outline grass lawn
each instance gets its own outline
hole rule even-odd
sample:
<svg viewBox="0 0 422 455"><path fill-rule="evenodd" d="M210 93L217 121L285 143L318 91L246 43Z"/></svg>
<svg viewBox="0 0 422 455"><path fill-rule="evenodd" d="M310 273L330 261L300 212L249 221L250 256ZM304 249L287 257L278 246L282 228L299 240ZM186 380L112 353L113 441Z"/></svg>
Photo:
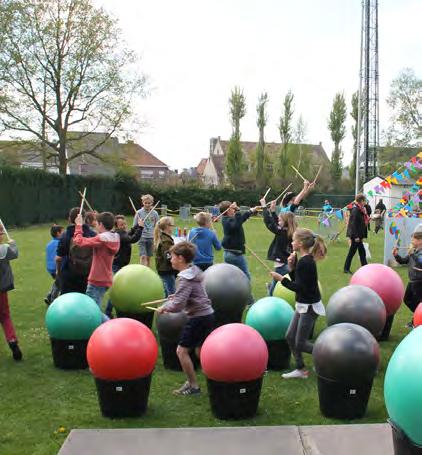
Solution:
<svg viewBox="0 0 422 455"><path fill-rule="evenodd" d="M0 439L0 454L55 454L72 428L118 428L257 425L312 424L327 424L340 422L324 418L319 411L315 373L308 380L282 381L279 372L269 372L264 379L258 415L254 419L232 422L219 421L212 416L206 390L206 380L200 373L200 382L204 391L200 397L176 397L171 394L172 389L184 381L183 373L165 371L159 358L153 377L148 410L144 417L135 419L111 420L103 418L100 413L93 379L88 371L61 371L53 367L49 340L44 324L45 306L43 300L52 280L45 270L45 246L49 239L49 226L38 226L20 230L13 230L9 233L17 242L21 257L13 263L16 290L9 294L12 314L24 355L24 362L16 363L12 360L8 346L0 342L0 406L2 413ZM407 332L404 326L409 319L409 312L403 305L395 319L390 340L381 344L381 364L379 372L375 379L366 417L359 422L385 422L386 416L383 395L383 383L386 366L394 348ZM347 284L350 277L341 272L348 245L343 236L340 241L329 245L328 259L319 264L319 278L323 288L325 304L333 292ZM272 235L265 227L261 219L252 219L246 223L245 228L248 245L261 257L265 257ZM248 255L249 265L253 279L253 291L256 299L265 296L265 282L270 281L266 271L253 257ZM381 262L383 254L383 232L376 236L372 231L369 241L373 257L372 262ZM318 318L317 335L325 326L325 318ZM302 219L299 224L314 227L315 220ZM138 251L136 246L133 250L132 261L137 263ZM402 268L398 271L406 281L406 270ZM358 260L356 255L351 269L356 270ZM310 367L312 360L307 354L306 361ZM179 221L179 226L190 226L185 222ZM221 225L216 227L221 239ZM223 261L219 253L215 262Z"/></svg>

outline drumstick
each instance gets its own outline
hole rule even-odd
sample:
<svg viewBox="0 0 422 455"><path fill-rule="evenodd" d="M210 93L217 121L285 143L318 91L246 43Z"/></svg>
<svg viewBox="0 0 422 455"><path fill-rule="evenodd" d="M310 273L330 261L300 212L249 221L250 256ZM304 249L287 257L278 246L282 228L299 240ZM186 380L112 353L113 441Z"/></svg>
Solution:
<svg viewBox="0 0 422 455"><path fill-rule="evenodd" d="M140 305L143 306L154 305L163 303L169 299L165 298L164 299L160 299L143 303Z"/></svg>
<svg viewBox="0 0 422 455"><path fill-rule="evenodd" d="M283 196L291 186L292 184L291 182L286 188L286 189L282 191L282 193L273 201L277 202L281 196ZM270 205L272 201L271 201L266 204L266 205Z"/></svg>
<svg viewBox="0 0 422 455"><path fill-rule="evenodd" d="M3 230L6 235L8 241L10 241L11 240L6 228L4 224L0 218L0 223L3 229Z"/></svg>
<svg viewBox="0 0 422 455"><path fill-rule="evenodd" d="M258 255L245 244L246 249L264 266L270 273L274 271L258 256Z"/></svg>
<svg viewBox="0 0 422 455"><path fill-rule="evenodd" d="M79 214L82 216L82 212L85 200L85 198L87 189L85 186L84 191L82 195L82 198L80 208Z"/></svg>
<svg viewBox="0 0 422 455"><path fill-rule="evenodd" d="M315 184L319 176L322 169L322 165L320 165L319 169L315 178L313 181L313 184Z"/></svg>
<svg viewBox="0 0 422 455"><path fill-rule="evenodd" d="M133 201L129 195L129 200L133 209L135 214L137 214L137 210L133 202Z"/></svg>
<svg viewBox="0 0 422 455"><path fill-rule="evenodd" d="M295 172L296 172L298 176L299 176L303 179L304 183L307 179L305 179L301 173L292 165L291 166Z"/></svg>
<svg viewBox="0 0 422 455"><path fill-rule="evenodd" d="M149 309L156 312L158 311L158 308L147 306L145 308Z"/></svg>
<svg viewBox="0 0 422 455"><path fill-rule="evenodd" d="M90 211L95 212L95 211L89 203L87 199L85 197L85 201ZM81 197L83 197L83 195L79 190L78 192Z"/></svg>
<svg viewBox="0 0 422 455"><path fill-rule="evenodd" d="M271 190L271 187L269 187L267 191L263 197L263 199L266 199L267 196Z"/></svg>
<svg viewBox="0 0 422 455"><path fill-rule="evenodd" d="M146 221L152 212L153 212L160 202L159 200L147 214L144 219L144 223Z"/></svg>

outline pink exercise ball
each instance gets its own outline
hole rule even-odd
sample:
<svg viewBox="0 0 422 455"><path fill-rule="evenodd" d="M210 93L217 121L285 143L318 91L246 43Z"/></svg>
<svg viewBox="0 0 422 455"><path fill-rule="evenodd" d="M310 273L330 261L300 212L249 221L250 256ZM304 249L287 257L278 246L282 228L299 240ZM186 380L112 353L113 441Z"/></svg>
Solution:
<svg viewBox="0 0 422 455"><path fill-rule="evenodd" d="M387 316L395 314L399 307L403 299L405 290L403 283L399 274L389 267L382 264L367 264L356 271L353 275L350 281L350 284L357 285L362 285L370 288L376 292L381 298L386 308Z"/></svg>

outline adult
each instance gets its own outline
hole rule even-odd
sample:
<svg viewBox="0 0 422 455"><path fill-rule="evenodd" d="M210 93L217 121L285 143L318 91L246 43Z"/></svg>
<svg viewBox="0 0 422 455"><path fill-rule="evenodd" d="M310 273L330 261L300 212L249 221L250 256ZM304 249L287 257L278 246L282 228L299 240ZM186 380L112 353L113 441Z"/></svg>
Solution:
<svg viewBox="0 0 422 455"><path fill-rule="evenodd" d="M384 216L387 209L387 208L383 202L383 201L382 197L378 202L376 206L375 207L376 210L380 210L379 214L380 213L382 217Z"/></svg>
<svg viewBox="0 0 422 455"><path fill-rule="evenodd" d="M310 182L305 179L303 188L297 196L294 192L287 192L282 199L280 206L280 212L290 212L294 213L297 209L302 201L315 186L315 182Z"/></svg>
<svg viewBox="0 0 422 455"><path fill-rule="evenodd" d="M333 208L329 200L325 200L324 203L324 205L322 207L322 211L327 214L331 214L333 212Z"/></svg>
<svg viewBox="0 0 422 455"><path fill-rule="evenodd" d="M379 215L376 220L375 225L375 233L378 233L379 229L383 229L384 223L384 218L387 208L383 202L383 199L381 198L375 207L375 214Z"/></svg>
<svg viewBox="0 0 422 455"><path fill-rule="evenodd" d="M83 257L78 257L82 248L74 246L72 241L75 230L75 220L80 211L80 207L75 207L70 210L68 219L69 223L64 233L60 239L57 249L56 266L57 267L56 274L60 281L61 289L61 294L73 292L85 293L87 286L87 280L89 272L89 266L87 271L84 263L92 259L92 249L83 248L88 251L83 253ZM82 233L83 237L93 237L97 234L86 224L82 224ZM91 255L87 252L91 250Z"/></svg>
<svg viewBox="0 0 422 455"><path fill-rule="evenodd" d="M344 264L344 273L352 274L350 268L351 262L357 250L359 254L360 260L362 266L367 264L365 249L363 243L363 239L367 237L367 226L369 221L369 217L364 206L366 201L364 194L358 194L352 204L347 229L347 236L350 240L350 248Z"/></svg>

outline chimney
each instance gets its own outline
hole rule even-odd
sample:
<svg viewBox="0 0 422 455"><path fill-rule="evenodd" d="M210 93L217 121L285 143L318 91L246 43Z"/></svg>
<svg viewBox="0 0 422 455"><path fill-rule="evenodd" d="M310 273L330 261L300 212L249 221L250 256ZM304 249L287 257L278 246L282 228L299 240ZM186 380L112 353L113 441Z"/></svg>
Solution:
<svg viewBox="0 0 422 455"><path fill-rule="evenodd" d="M218 139L213 137L213 138L210 139L210 155L213 154L217 141L218 140L221 138L219 136Z"/></svg>

